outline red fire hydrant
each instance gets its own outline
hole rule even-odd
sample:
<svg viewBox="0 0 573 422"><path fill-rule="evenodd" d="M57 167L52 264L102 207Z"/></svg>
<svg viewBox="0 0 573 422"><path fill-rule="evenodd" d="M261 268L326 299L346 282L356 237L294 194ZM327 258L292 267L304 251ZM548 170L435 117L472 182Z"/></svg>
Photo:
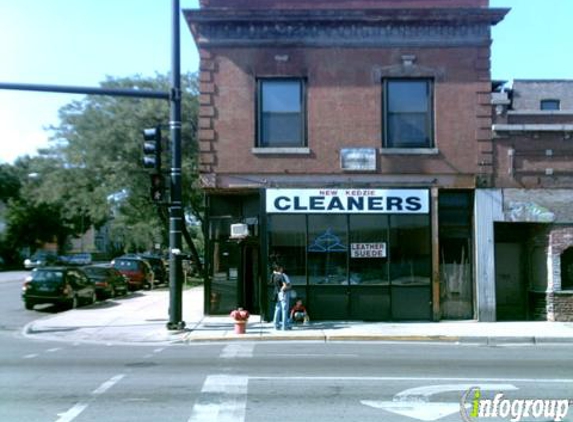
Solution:
<svg viewBox="0 0 573 422"><path fill-rule="evenodd" d="M244 309L240 307L238 309L231 311L230 316L235 320L234 329L235 334L245 334L246 330L246 326L248 319L250 315L248 311Z"/></svg>

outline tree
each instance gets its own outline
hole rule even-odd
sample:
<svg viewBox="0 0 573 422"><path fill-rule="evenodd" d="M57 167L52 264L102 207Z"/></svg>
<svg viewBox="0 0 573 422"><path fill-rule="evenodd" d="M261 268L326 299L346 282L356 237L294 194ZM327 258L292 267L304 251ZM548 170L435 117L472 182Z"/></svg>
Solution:
<svg viewBox="0 0 573 422"><path fill-rule="evenodd" d="M7 202L10 198L18 197L21 184L16 170L14 167L7 164L0 164L0 202Z"/></svg>
<svg viewBox="0 0 573 422"><path fill-rule="evenodd" d="M15 251L25 248L34 250L43 243L57 241L62 252L69 237L83 234L90 226L110 225L112 237L121 242L125 251L139 251L149 249L158 243L166 245L168 241L168 230L162 219L166 210L152 202L149 193L149 177L142 165L142 129L158 125L166 126L169 120L169 103L165 101L94 95L73 102L60 109L60 125L50 128L53 133L50 148L40 151L40 156L20 158L13 166L0 166L0 199L7 202L6 213L7 228L3 246ZM187 213L202 221L202 193L197 187L196 160L197 147L195 122L198 109L196 76L192 74L182 75L182 132L183 204ZM100 85L106 88L148 89L158 91L170 91L170 81L167 75L157 75L151 79L138 76L123 78L109 78ZM170 163L169 148L165 148L164 163ZM164 136L166 143L169 132L165 129Z"/></svg>
<svg viewBox="0 0 573 422"><path fill-rule="evenodd" d="M51 157L25 157L16 161L15 165L10 167L9 173L13 176L10 186L19 186L8 199L5 213L6 231L3 237L2 247L4 255L13 260L18 256L18 251L26 249L32 252L46 243L57 243L62 250L68 236L78 233L78 220L81 216L63 212L64 202L50 202L42 200L40 193L44 184L42 175L47 175L58 163Z"/></svg>
<svg viewBox="0 0 573 422"><path fill-rule="evenodd" d="M60 110L61 125L52 128L55 134L52 140L54 145L43 154L56 158L60 165L44 179L41 199L49 203L57 203L63 201L66 205L63 210L67 218L82 215L84 219L98 225L109 221L113 233L122 239L128 250L148 249L155 243L167 244L167 231L159 216L156 204L151 201L149 195L149 179L141 164L142 154L142 129L159 125L165 126L169 120L169 103L165 101L105 96L88 96L80 101L75 101ZM196 188L196 136L195 121L198 108L196 75L187 74L182 76L182 108L183 198L186 210L201 220L203 203L200 190ZM170 82L167 75L156 75L154 79L137 76L125 78L109 78L101 84L104 88L143 89L170 91ZM169 148L166 149L165 163L169 163ZM164 131L165 139L168 132Z"/></svg>

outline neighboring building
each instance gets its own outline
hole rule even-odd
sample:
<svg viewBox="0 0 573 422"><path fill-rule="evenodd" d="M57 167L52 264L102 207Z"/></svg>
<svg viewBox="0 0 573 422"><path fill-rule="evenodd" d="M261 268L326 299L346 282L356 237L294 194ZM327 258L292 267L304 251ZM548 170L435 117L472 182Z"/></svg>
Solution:
<svg viewBox="0 0 573 422"><path fill-rule="evenodd" d="M205 312L226 313L239 305L269 317L269 268L274 261L284 264L298 296L303 298L313 319L386 320L495 319L495 291L489 238L481 223L493 224L487 214L489 190L493 185L490 57L491 27L501 21L509 9L491 9L484 0L202 0L201 9L184 11L201 56L199 131L201 180L207 195Z"/></svg>
<svg viewBox="0 0 573 422"><path fill-rule="evenodd" d="M490 192L495 199L494 226L496 274L497 319L538 319L554 321L573 321L573 84L573 80L515 80L510 90L501 83L496 83L492 99L493 115L495 185L498 189Z"/></svg>

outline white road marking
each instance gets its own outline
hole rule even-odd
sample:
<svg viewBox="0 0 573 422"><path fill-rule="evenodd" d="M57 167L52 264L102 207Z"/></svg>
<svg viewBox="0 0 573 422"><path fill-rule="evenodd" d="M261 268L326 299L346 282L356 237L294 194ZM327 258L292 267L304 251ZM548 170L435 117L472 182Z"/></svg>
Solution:
<svg viewBox="0 0 573 422"><path fill-rule="evenodd" d="M494 391L504 391L517 390L518 388L511 384L492 384L494 383L480 384L476 383L470 384L447 384L423 386L408 389L400 392L394 396L392 401L360 400L362 404L373 408L380 409L392 413L423 421L434 421L454 413L459 412L462 404L459 402L430 402L430 397L435 394L450 392L464 392L476 387L481 390Z"/></svg>
<svg viewBox="0 0 573 422"><path fill-rule="evenodd" d="M105 382L92 392L92 396L97 396L102 394L106 392L108 390L125 376L124 374L120 374L113 377L109 380Z"/></svg>
<svg viewBox="0 0 573 422"><path fill-rule="evenodd" d="M303 376L289 376L285 377L271 376L251 376L250 379L259 380L265 380L302 381L351 381L360 382L369 381L373 382L386 381L419 381L426 382L430 381L443 382L454 382L479 383L498 382L503 383L505 382L510 383L547 383L568 384L573 383L573 379L543 379L521 378L474 378L420 377L337 377L319 376L315 377Z"/></svg>
<svg viewBox="0 0 573 422"><path fill-rule="evenodd" d="M107 381L103 383L91 393L90 399L82 402L77 403L64 413L58 415L59 417L56 422L69 422L76 418L80 414L100 395L104 393L108 390L125 376L124 374L120 374L111 378Z"/></svg>
<svg viewBox="0 0 573 422"><path fill-rule="evenodd" d="M152 351L152 353L150 353L144 356L143 358L146 359L153 357L154 355L159 353L163 351L165 348L161 347L163 348L157 348Z"/></svg>
<svg viewBox="0 0 573 422"><path fill-rule="evenodd" d="M39 356L38 354L29 354L24 356L23 355L23 359L30 359L35 358Z"/></svg>
<svg viewBox="0 0 573 422"><path fill-rule="evenodd" d="M244 422L246 411L248 376L211 375L206 378L202 389L202 393L194 407L188 422Z"/></svg>
<svg viewBox="0 0 573 422"><path fill-rule="evenodd" d="M481 384L473 382L475 383L461 384L447 384L423 386L413 388L402 391L394 396L393 401L420 401L429 402L431 396L435 394L446 392L461 392L466 391L472 388L479 388L480 390L493 391L513 391L519 389L511 384Z"/></svg>
<svg viewBox="0 0 573 422"><path fill-rule="evenodd" d="M62 350L62 348L50 348L52 349L48 349L47 348L46 353L52 353L56 352L60 350Z"/></svg>
<svg viewBox="0 0 573 422"><path fill-rule="evenodd" d="M254 344L242 344L236 343L238 344L230 344L225 347L221 352L219 358L227 359L240 358L252 358L253 356Z"/></svg>
<svg viewBox="0 0 573 422"><path fill-rule="evenodd" d="M274 358L279 357L310 357L333 358L339 358L349 357L352 358L361 356L357 354L344 353L340 353L336 354L336 353L326 355L319 353L281 353L277 354L271 354L263 356L264 357Z"/></svg>

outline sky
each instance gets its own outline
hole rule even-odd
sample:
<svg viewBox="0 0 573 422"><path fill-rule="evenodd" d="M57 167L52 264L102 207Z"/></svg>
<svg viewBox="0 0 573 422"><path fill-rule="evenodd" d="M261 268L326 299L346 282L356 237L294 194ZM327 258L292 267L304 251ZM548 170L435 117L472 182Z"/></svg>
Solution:
<svg viewBox="0 0 573 422"><path fill-rule="evenodd" d="M171 64L171 0L0 0L0 82L87 86L96 88L107 76L124 77L136 75L149 76L169 72ZM492 78L510 81L514 79L573 79L573 56L569 51L573 36L573 0L490 0L490 7L508 7L512 9L505 19L492 30ZM74 100L82 100L81 95L0 90L0 163L13 163L17 157L36 154L38 148L46 147L51 133L46 128L59 125L58 109ZM181 73L198 70L198 54L188 27L181 19ZM198 0L180 0L180 8L185 9L198 8Z"/></svg>

